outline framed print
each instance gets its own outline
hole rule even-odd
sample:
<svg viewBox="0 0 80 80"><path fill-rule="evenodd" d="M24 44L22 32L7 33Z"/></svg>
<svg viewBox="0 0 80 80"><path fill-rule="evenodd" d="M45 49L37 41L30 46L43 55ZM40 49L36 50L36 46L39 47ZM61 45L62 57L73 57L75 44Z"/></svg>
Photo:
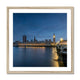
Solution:
<svg viewBox="0 0 80 80"><path fill-rule="evenodd" d="M74 73L73 62L74 62L73 55L73 7L7 7L7 73L53 73L57 74L64 73Z"/></svg>

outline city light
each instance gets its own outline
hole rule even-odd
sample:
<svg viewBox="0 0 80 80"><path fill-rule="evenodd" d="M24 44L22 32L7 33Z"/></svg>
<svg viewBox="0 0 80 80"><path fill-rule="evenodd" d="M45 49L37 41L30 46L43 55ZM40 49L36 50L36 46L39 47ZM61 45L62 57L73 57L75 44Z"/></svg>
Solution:
<svg viewBox="0 0 80 80"><path fill-rule="evenodd" d="M61 43L63 40L63 38L60 38Z"/></svg>
<svg viewBox="0 0 80 80"><path fill-rule="evenodd" d="M53 35L53 38L55 38L55 35Z"/></svg>
<svg viewBox="0 0 80 80"><path fill-rule="evenodd" d="M59 44L59 42L58 40L56 44Z"/></svg>

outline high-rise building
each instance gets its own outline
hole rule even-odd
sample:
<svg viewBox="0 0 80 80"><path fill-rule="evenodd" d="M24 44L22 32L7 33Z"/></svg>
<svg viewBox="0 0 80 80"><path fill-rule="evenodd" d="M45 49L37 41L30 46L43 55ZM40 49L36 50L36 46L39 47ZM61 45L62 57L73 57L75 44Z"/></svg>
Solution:
<svg viewBox="0 0 80 80"><path fill-rule="evenodd" d="M53 41L55 44L55 33L53 36Z"/></svg>
<svg viewBox="0 0 80 80"><path fill-rule="evenodd" d="M45 38L45 43L48 44L48 40L46 39Z"/></svg>
<svg viewBox="0 0 80 80"><path fill-rule="evenodd" d="M27 39L26 41L26 35L23 35L23 43L26 43Z"/></svg>
<svg viewBox="0 0 80 80"><path fill-rule="evenodd" d="M51 39L49 39L49 45L51 43Z"/></svg>
<svg viewBox="0 0 80 80"><path fill-rule="evenodd" d="M34 35L34 42L36 42L36 39Z"/></svg>

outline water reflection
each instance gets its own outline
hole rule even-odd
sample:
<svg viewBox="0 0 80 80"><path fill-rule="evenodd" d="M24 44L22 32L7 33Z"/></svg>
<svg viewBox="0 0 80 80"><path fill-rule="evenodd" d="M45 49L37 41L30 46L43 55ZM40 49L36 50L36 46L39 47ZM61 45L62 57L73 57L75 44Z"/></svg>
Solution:
<svg viewBox="0 0 80 80"><path fill-rule="evenodd" d="M22 48L14 47L13 50L13 66L16 67L58 67L63 66L61 64L63 63L60 61L58 61L59 58L57 54L56 48L48 47L28 47L24 48L20 47Z"/></svg>
<svg viewBox="0 0 80 80"><path fill-rule="evenodd" d="M57 67L64 67L64 63L63 62L60 58L63 58L57 54L57 52L56 48L52 48L52 61L51 59L52 63L52 66Z"/></svg>
<svg viewBox="0 0 80 80"><path fill-rule="evenodd" d="M52 66L56 67L60 67L59 66L58 58L59 59L56 49L57 48L52 48L52 56L51 60L52 62Z"/></svg>

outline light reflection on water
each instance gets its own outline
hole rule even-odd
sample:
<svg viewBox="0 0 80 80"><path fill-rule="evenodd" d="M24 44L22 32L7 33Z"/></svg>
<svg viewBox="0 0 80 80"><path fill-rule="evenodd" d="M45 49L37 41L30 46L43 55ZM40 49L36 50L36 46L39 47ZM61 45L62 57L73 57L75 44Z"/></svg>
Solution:
<svg viewBox="0 0 80 80"><path fill-rule="evenodd" d="M59 67L60 65L59 60L58 62L58 57L57 52L55 47L53 48L54 47L49 48L51 47L27 47L25 48L13 47L13 66L16 67Z"/></svg>
<svg viewBox="0 0 80 80"><path fill-rule="evenodd" d="M52 48L52 56L51 60L52 62L52 66L56 67L60 67L59 66L58 58L59 59L56 49L57 48Z"/></svg>

